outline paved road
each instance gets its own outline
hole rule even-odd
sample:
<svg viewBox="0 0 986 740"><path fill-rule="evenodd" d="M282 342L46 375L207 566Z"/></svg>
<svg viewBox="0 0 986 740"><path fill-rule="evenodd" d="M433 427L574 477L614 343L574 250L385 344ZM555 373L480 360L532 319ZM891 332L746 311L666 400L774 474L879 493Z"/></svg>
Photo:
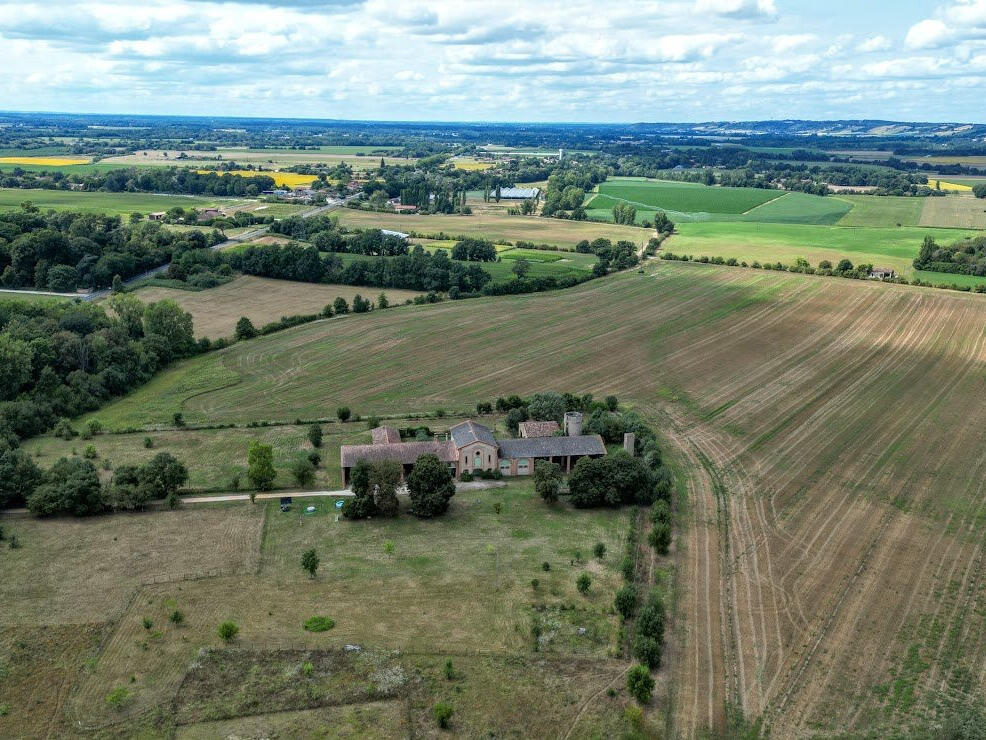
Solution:
<svg viewBox="0 0 986 740"><path fill-rule="evenodd" d="M317 497L352 497L353 493L349 490L340 490L338 491L282 491L266 493L256 493L255 498L259 500L276 499L283 497L306 498ZM219 494L221 495L187 496L181 498L183 504L241 501L249 500L249 494Z"/></svg>

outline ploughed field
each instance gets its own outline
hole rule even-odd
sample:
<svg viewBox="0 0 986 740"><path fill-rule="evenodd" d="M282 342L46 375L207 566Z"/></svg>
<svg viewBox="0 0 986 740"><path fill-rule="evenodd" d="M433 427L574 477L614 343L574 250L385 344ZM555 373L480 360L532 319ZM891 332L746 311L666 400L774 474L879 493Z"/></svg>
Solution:
<svg viewBox="0 0 986 740"><path fill-rule="evenodd" d="M685 736L725 724L727 704L752 717L764 715L777 736L887 731L922 726L982 697L986 679L986 594L983 589L986 493L983 489L986 373L986 300L982 296L876 283L680 263L649 263L643 275L632 271L556 293L442 303L307 325L182 364L98 414L106 426L166 422L177 409L191 422L326 416L343 404L364 415L394 408L460 408L502 394L555 389L618 395L654 420L686 479L679 612L670 674L675 685L672 730Z"/></svg>

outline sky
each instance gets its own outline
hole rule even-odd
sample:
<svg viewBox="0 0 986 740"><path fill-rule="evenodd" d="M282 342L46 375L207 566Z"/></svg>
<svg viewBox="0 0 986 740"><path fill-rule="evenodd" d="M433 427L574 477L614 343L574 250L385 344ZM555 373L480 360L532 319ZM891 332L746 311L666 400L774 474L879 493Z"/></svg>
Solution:
<svg viewBox="0 0 986 740"><path fill-rule="evenodd" d="M898 120L986 122L986 0L496 0L229 0L142 0L138 2L74 0L0 0L0 110L393 120L605 122L864 118Z"/></svg>

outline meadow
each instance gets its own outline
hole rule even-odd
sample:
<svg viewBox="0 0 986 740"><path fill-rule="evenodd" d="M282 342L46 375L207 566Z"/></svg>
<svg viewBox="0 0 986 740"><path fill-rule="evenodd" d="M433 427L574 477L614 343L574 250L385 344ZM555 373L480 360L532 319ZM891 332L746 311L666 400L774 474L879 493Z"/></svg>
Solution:
<svg viewBox="0 0 986 740"><path fill-rule="evenodd" d="M242 275L228 283L207 290L193 291L159 287L146 287L135 290L134 295L146 303L167 299L174 300L192 315L196 335L214 339L233 336L237 320L245 315L257 328L288 315L319 313L326 304L330 304L338 297L344 297L350 304L357 293L376 301L381 289L352 286L303 283ZM397 290L384 290L390 303L396 306L419 294L413 291Z"/></svg>
<svg viewBox="0 0 986 740"><path fill-rule="evenodd" d="M382 157L387 164L403 165L414 163L414 159L399 157L386 153L373 153L394 151L395 147L328 146L313 150L277 149L251 149L239 147L221 148L214 151L186 151L184 157L179 159L182 152L175 150L141 150L132 154L105 158L102 162L119 166L143 165L156 166L195 166L203 162L233 162L244 164L262 165L274 168L285 168L301 164L322 164L330 166L345 163L357 170L377 168Z"/></svg>
<svg viewBox="0 0 986 740"><path fill-rule="evenodd" d="M560 292L446 303L308 325L183 363L99 414L109 423L165 420L179 403L190 420L227 421L330 414L343 402L364 415L406 404L427 408L463 406L499 395L548 388L616 395L649 418L665 439L667 454L682 474L685 533L677 567L681 582L680 619L669 669L675 683L669 735L693 735L708 727L724 730L727 705L749 718L762 717L777 736L901 734L920 730L984 696L986 656L986 506L981 483L986 460L981 441L986 412L971 400L986 393L986 299L978 295L860 281L691 264L651 262L642 274L632 271ZM376 644L412 645L433 635L443 620L434 617L423 630L394 619L431 613L408 578L384 569L383 537L404 552L399 528L375 534L377 551L320 540L342 572L364 571L393 586L359 600L363 634L378 634ZM311 605L270 590L255 635L273 635L284 614L292 624L318 603L333 603L349 625L357 607L342 579L330 594L313 583ZM211 584L207 605L183 590L198 623L245 612L245 581ZM488 632L456 634L463 644L511 645L510 623L493 618ZM129 651L140 633L143 605L125 618L110 644ZM444 577L443 593L485 582L469 564ZM521 515L504 533L541 527L542 515L507 502L506 513ZM472 625L470 597L439 608ZM313 539L283 537L271 524L265 542L291 543L285 554ZM398 590L406 596L401 609L385 608L375 600ZM436 561L410 547L424 573L440 573ZM504 555L513 573L523 573L527 556ZM130 671L97 678L100 693ZM428 543L452 547L456 537L444 533ZM267 546L263 563L283 562ZM454 352L450 351L449 327L455 327Z"/></svg>
<svg viewBox="0 0 986 740"><path fill-rule="evenodd" d="M57 662L48 650L9 652L10 702L0 720L4 737L31 727L69 737L109 731L147 737L214 737L217 730L263 726L311 727L315 717L281 715L285 710L341 717L344 726L361 727L376 716L387 726L415 725L415 735L430 737L436 730L430 707L442 697L454 701L456 731L470 736L492 728L499 734L549 734L564 726L579 737L623 731L622 709L631 702L621 681L627 663L609 657L616 647L617 624L610 605L621 579L617 565L632 518L629 510L580 511L563 504L549 508L535 495L529 482L518 481L493 491L458 492L446 517L428 522L408 516L359 522L340 521L331 499L310 499L315 513L281 512L276 502L209 505L177 511L55 522L6 521L25 544L6 565L5 597L17 601L0 619L0 639L39 639L19 626L20 621L43 621L55 636L70 635ZM309 546L321 553L322 567L314 581L298 566L299 551ZM40 562L72 562L41 590L36 583ZM313 614L331 615L336 625L326 633L305 632L301 624ZM225 648L214 632L224 618L241 626L235 645ZM537 617L544 626L537 653L533 651L530 624ZM589 594L578 594L574 581L581 572L592 574ZM596 542L604 543L608 555L599 560L590 556ZM89 616L92 628L81 631L69 620ZM122 686L124 699L114 704L105 699ZM176 608L185 616L179 625L168 620ZM362 647L357 655L342 649L353 643ZM453 660L453 675L444 675L447 658ZM43 603L49 606L43 618L34 613ZM661 705L649 710L660 719ZM602 693L612 683L613 697Z"/></svg>
<svg viewBox="0 0 986 740"><path fill-rule="evenodd" d="M159 211L164 211L176 206L187 208L227 207L244 203L243 199L137 193L119 193L49 190L42 189L0 189L0 210L19 209L21 204L28 201L40 209L68 210L103 213L114 215L127 215L135 212L144 214Z"/></svg>

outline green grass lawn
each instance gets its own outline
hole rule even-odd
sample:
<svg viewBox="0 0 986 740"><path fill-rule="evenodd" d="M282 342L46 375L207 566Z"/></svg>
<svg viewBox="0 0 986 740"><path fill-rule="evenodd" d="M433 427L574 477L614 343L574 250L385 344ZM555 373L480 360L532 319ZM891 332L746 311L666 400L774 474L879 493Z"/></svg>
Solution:
<svg viewBox="0 0 986 740"><path fill-rule="evenodd" d="M740 214L781 196L782 191L745 188L706 187L700 184L660 181L622 180L614 177L598 186L598 195L588 204L591 209L610 209L619 202L626 202L643 209L658 209L686 213L711 213Z"/></svg>
<svg viewBox="0 0 986 740"><path fill-rule="evenodd" d="M904 227L918 226L924 204L924 198L841 194L829 198L846 201L852 205L852 209L837 223L841 226L883 227L905 226Z"/></svg>
<svg viewBox="0 0 986 740"><path fill-rule="evenodd" d="M51 209L106 213L116 215L126 215L134 212L145 213L163 211L176 206L200 208L217 205L226 205L246 202L242 199L136 193L120 193L69 191L35 189L0 189L0 210L18 209L23 202L29 201L41 210Z"/></svg>

